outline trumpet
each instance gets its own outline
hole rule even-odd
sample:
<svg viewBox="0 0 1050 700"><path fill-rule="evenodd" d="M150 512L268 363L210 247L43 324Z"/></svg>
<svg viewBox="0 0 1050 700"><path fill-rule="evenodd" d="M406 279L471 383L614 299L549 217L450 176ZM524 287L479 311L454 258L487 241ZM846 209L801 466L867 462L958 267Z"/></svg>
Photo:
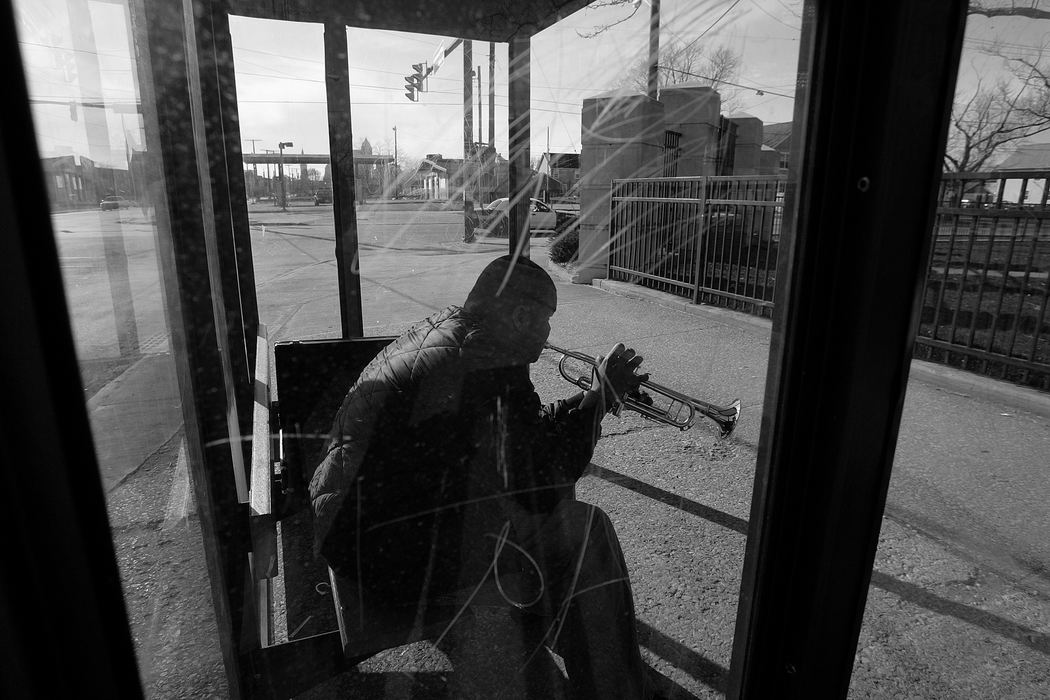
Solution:
<svg viewBox="0 0 1050 700"><path fill-rule="evenodd" d="M727 437L733 432L741 412L739 399L726 406L721 406L688 396L650 381L643 381L640 386L646 389L626 394L621 398L622 406L652 419L678 428L683 431L692 427L698 414L710 419L719 426L720 437ZM592 381L590 377L581 375L572 376L566 368L567 359L572 358L596 368L599 360L591 356L546 343L544 347L562 355L558 367L563 379L585 390L591 389Z"/></svg>

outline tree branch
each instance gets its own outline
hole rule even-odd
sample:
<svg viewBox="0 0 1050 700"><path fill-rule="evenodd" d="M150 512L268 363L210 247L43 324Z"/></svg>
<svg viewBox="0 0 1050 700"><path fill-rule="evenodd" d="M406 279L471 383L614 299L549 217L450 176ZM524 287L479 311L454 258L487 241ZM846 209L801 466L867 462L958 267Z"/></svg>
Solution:
<svg viewBox="0 0 1050 700"><path fill-rule="evenodd" d="M1020 6L1012 5L1008 7L991 7L982 2L972 1L969 4L968 14L973 15L982 15L990 18L1014 16L1036 19L1050 19L1050 11L1039 9L1033 6Z"/></svg>

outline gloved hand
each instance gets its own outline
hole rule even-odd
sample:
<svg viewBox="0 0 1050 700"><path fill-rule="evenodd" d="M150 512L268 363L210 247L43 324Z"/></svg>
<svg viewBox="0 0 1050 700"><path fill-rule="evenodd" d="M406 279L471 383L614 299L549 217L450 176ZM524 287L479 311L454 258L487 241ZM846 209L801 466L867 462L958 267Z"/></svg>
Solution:
<svg viewBox="0 0 1050 700"><path fill-rule="evenodd" d="M649 374L637 372L644 358L636 354L634 350L625 347L623 343L616 343L606 355L597 357L598 363L594 370L592 380L592 391L599 391L606 410L617 413L625 395L637 392L641 383L649 378Z"/></svg>

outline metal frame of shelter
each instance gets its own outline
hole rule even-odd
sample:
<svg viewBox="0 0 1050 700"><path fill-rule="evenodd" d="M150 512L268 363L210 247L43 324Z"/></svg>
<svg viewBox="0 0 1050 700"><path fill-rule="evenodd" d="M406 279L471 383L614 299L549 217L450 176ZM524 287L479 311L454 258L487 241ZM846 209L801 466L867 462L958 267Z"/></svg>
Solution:
<svg viewBox="0 0 1050 700"><path fill-rule="evenodd" d="M848 688L889 480L920 302L942 151L963 36L965 1L876 0L839 3L810 1L805 5L795 123L800 125L785 214L788 234L781 257L782 309L774 319L765 406L728 691L728 697L844 697ZM321 670L339 671L339 649L279 644L256 652L248 551L251 540L246 485L235 477L234 436L251 434L257 317L241 162L228 15L323 23L343 337L362 336L360 281L352 262L358 248L352 182L346 25L504 41L510 45L510 191L522 191L529 160L529 40L532 35L586 4L580 0L408 0L388 3L363 0L131 0L147 139L166 181L157 208L165 284L187 436L223 655L233 696L252 696L305 659ZM5 388L0 443L7 479L0 522L5 539L5 566L0 576L0 648L4 661L0 692L5 697L142 696L83 398L11 6L5 2L0 10L0 49L9 68L8 107L0 112L0 295L0 324L5 334L0 380ZM510 248L527 254L525 205L513 208Z"/></svg>

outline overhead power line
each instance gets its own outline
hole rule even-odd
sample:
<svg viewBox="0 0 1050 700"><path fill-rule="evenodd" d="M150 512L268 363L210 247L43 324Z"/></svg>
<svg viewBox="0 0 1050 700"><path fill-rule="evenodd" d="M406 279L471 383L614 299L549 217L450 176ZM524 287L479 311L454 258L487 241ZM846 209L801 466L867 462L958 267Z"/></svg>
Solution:
<svg viewBox="0 0 1050 700"><path fill-rule="evenodd" d="M761 95L773 95L790 99L794 99L794 96L778 92L761 87L745 85L704 75L694 73L681 69L675 68L668 66L658 66L658 68L665 70L672 71L693 77L709 80L714 83L718 83L753 91Z"/></svg>

